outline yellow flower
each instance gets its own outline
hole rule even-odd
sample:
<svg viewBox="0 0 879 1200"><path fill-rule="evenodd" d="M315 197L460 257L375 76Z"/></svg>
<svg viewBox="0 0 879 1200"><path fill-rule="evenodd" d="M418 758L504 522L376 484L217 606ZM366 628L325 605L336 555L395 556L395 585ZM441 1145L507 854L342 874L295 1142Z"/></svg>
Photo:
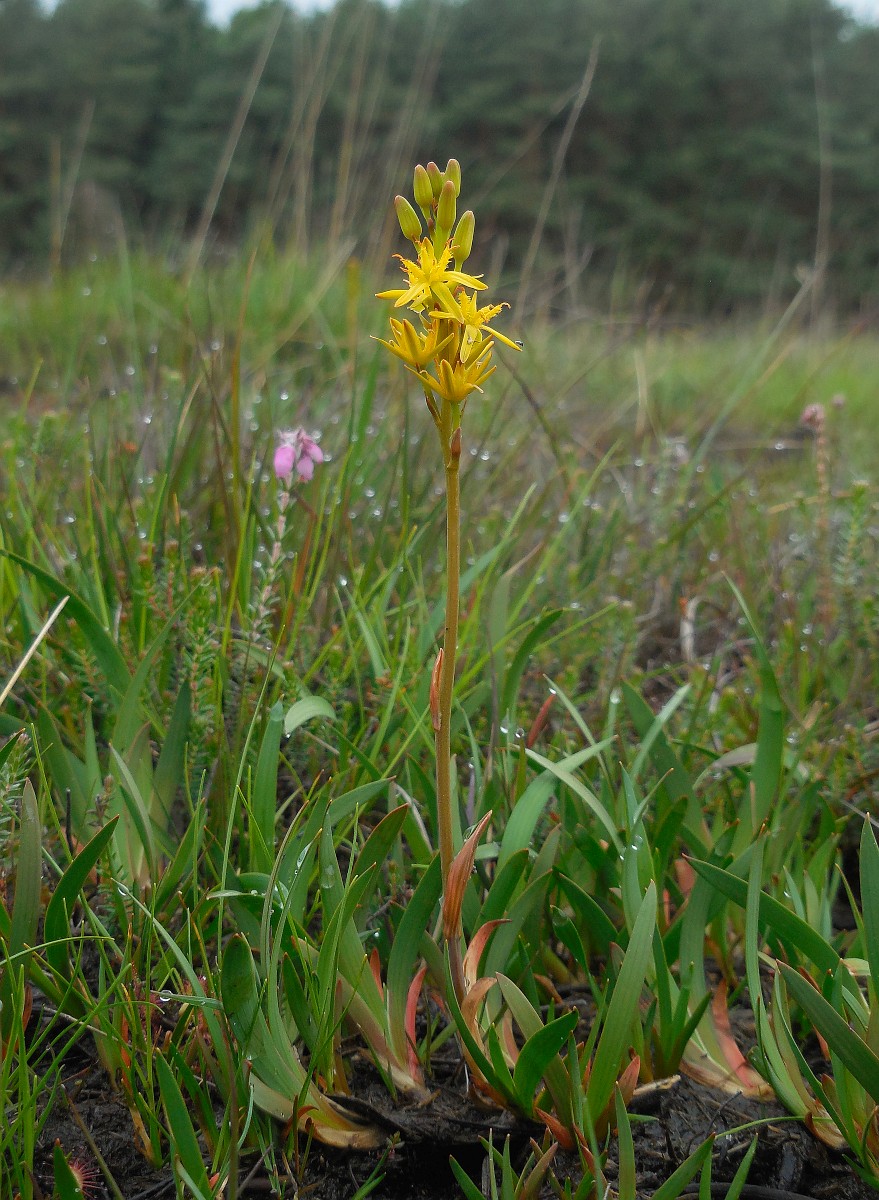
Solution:
<svg viewBox="0 0 879 1200"><path fill-rule="evenodd" d="M496 339L516 350L522 349L517 343L489 327L488 323L509 305L505 303L477 308L475 295L463 293L457 299L457 305L461 314L460 318L456 318L463 326L459 356L462 362L467 363L483 342L487 333ZM433 318L443 317L449 319L449 314L442 312L434 312L429 315Z"/></svg>
<svg viewBox="0 0 879 1200"><path fill-rule="evenodd" d="M480 386L497 368L490 365L492 341L488 340L484 345L478 356L468 363L458 360L453 364L444 359L437 362L437 379L424 370L414 371L423 385L453 405L463 405L470 393L475 390L482 390Z"/></svg>
<svg viewBox="0 0 879 1200"><path fill-rule="evenodd" d="M436 358L454 339L454 333L449 333L441 338L439 322L433 322L426 333L419 333L408 320L399 321L391 317L390 321L394 342L378 338L375 339L411 367L420 369Z"/></svg>
<svg viewBox="0 0 879 1200"><path fill-rule="evenodd" d="M396 255L408 280L409 288L386 291L377 294L378 298L393 299L396 307L408 307L420 312L431 302L437 305L442 315L460 321L462 317L460 307L452 292L452 287L466 287L481 291L487 286L477 277L449 268L452 258L452 247L446 243L438 256L430 239L426 238L416 244L418 256L417 262Z"/></svg>

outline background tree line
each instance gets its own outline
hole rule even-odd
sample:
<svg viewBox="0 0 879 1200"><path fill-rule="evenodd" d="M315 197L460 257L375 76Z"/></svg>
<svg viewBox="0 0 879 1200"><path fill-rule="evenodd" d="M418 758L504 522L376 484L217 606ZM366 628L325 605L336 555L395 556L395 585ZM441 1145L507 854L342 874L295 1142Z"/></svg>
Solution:
<svg viewBox="0 0 879 1200"><path fill-rule="evenodd" d="M584 298L613 299L615 289L705 313L787 299L811 271L824 298L840 311L871 304L879 279L879 30L858 23L828 0L433 0L406 0L394 9L372 0L340 0L330 12L303 16L276 1L238 14L226 29L212 26L201 0L62 0L50 13L35 0L0 0L0 255L7 266L92 253L122 231L172 252L200 237L217 251L253 236L288 242L304 252L319 241L367 256L385 254L392 235L386 213L416 159L458 157L464 166L468 202L478 206L481 234L511 269L530 272Z"/></svg>

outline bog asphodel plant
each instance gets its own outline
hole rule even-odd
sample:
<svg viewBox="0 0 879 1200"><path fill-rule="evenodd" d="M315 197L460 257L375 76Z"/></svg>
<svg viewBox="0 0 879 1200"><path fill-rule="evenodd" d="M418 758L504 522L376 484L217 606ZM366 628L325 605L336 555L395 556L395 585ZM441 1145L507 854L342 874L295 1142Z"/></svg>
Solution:
<svg viewBox="0 0 879 1200"><path fill-rule="evenodd" d="M453 983L460 1001L464 988L459 922L461 896L451 894L457 881L452 871L455 849L453 837L450 726L457 650L460 571L460 464L462 449L462 421L470 394L479 390L496 369L491 360L495 340L517 350L517 344L490 326L506 304L478 306L477 296L487 288L480 278L462 271L472 249L475 225L474 213L468 209L457 219L457 203L462 182L458 160L450 159L444 173L433 162L415 167L413 192L416 208L402 195L393 201L401 229L414 246L414 259L398 255L407 286L379 293L379 298L393 300L395 309L409 309L415 319L390 317L391 337L380 342L402 361L419 382L436 429L445 472L447 504L447 598L443 644L435 663L430 692L431 717L435 733L438 828L444 892L444 926Z"/></svg>

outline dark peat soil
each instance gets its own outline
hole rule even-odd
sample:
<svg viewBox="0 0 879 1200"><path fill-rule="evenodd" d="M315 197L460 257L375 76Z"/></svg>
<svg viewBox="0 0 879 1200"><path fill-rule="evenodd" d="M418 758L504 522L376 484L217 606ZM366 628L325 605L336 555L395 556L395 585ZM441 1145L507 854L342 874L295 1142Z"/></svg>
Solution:
<svg viewBox="0 0 879 1200"><path fill-rule="evenodd" d="M684 1077L661 1085L635 1099L631 1105L640 1200L649 1200L655 1190L710 1133L715 1133L711 1196L722 1197L756 1131L722 1134L758 1120L758 1147L742 1200L876 1200L876 1193L860 1180L843 1157L827 1151L799 1122L791 1121L780 1108L705 1088ZM383 1168L384 1177L371 1194L376 1200L451 1200L462 1195L448 1164L453 1155L478 1182L485 1155L479 1139L493 1129L496 1146L510 1133L515 1159L523 1162L531 1136L541 1137L541 1128L516 1121L506 1113L489 1113L468 1104L460 1087L440 1085L427 1105L397 1108L378 1083L365 1070L356 1075L359 1107L381 1123L396 1140ZM170 1200L176 1193L171 1169L153 1170L138 1150L129 1111L88 1049L76 1047L63 1080L72 1104L59 1096L40 1139L35 1172L38 1199L52 1196L52 1153L57 1139L66 1153L96 1168L89 1137L105 1160L125 1200ZM282 1183L282 1195L320 1200L350 1200L374 1169L380 1155L343 1152L312 1143L300 1164L300 1176ZM253 1155L243 1157L239 1196L265 1199L273 1193L273 1182ZM557 1155L554 1165L558 1179L580 1179L576 1157ZM91 1200L112 1200L112 1194L97 1169ZM605 1172L612 1185L616 1175L615 1147L612 1143Z"/></svg>

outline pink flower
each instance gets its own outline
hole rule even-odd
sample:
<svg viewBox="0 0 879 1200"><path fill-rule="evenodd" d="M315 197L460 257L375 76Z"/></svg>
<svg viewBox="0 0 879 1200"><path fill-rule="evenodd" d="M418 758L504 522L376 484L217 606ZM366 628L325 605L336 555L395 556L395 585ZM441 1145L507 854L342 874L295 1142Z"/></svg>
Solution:
<svg viewBox="0 0 879 1200"><path fill-rule="evenodd" d="M284 483L289 483L294 470L302 481L308 481L312 479L315 465L324 462L324 456L320 446L300 427L293 430L282 431L279 435L279 442L275 450L273 464L276 477Z"/></svg>

